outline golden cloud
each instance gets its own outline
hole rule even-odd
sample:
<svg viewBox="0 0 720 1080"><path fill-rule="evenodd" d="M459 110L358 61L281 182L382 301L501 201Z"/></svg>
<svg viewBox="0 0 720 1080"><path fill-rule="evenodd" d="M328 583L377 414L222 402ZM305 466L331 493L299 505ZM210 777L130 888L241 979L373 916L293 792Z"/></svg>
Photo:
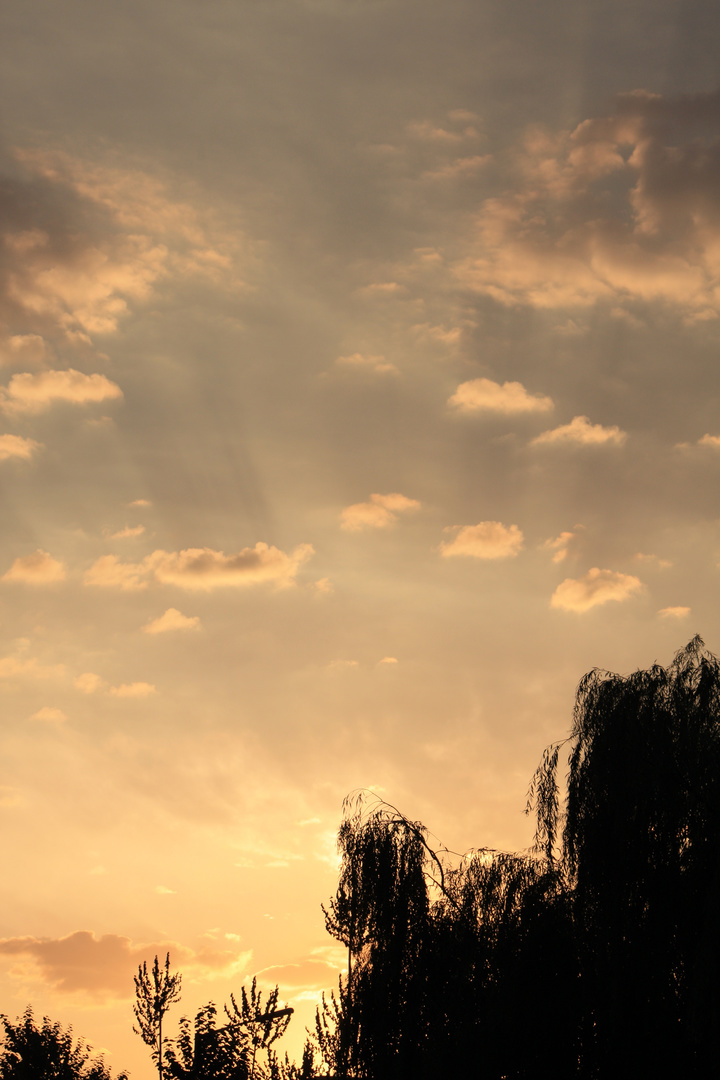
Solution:
<svg viewBox="0 0 720 1080"><path fill-rule="evenodd" d="M146 961L150 965L154 956L170 953L172 966L202 977L234 974L246 969L253 953L206 948L195 950L175 942L163 942L146 945L134 945L129 938L115 934L105 934L98 938L90 931L79 931L62 938L39 938L30 936L0 939L0 956L27 957L42 980L56 990L65 993L83 992L96 995L130 999L134 994L133 979L139 965Z"/></svg>
<svg viewBox="0 0 720 1080"><path fill-rule="evenodd" d="M59 708L45 706L32 714L31 719L49 722L64 722L67 718L65 713Z"/></svg>
<svg viewBox="0 0 720 1080"><path fill-rule="evenodd" d="M687 617L691 611L691 607L681 606L671 606L659 610L657 614L662 618L681 619Z"/></svg>
<svg viewBox="0 0 720 1080"><path fill-rule="evenodd" d="M32 439L10 434L0 435L0 462L14 457L23 460L29 460L35 452L42 447L42 444Z"/></svg>
<svg viewBox="0 0 720 1080"><path fill-rule="evenodd" d="M553 408L552 398L542 395L529 393L520 382L507 382L500 384L486 378L478 378L460 384L455 392L448 400L448 404L456 408L461 412L472 412L485 411L511 415L515 414L545 412Z"/></svg>
<svg viewBox="0 0 720 1080"><path fill-rule="evenodd" d="M622 446L628 435L617 426L605 427L599 424L592 425L588 417L583 415L574 417L570 423L558 427L544 432L531 441L531 445L566 445L570 444L590 446L609 445Z"/></svg>
<svg viewBox="0 0 720 1080"><path fill-rule="evenodd" d="M24 677L34 679L63 678L65 673L64 665L60 664L54 665L42 665L38 659L33 657L25 659L17 657L6 657L0 660L0 678Z"/></svg>
<svg viewBox="0 0 720 1080"><path fill-rule="evenodd" d="M350 505L341 512L341 528L347 531L360 531L366 529L384 529L397 523L399 513L403 513L420 508L420 502L398 493L381 494L372 493L368 502Z"/></svg>
<svg viewBox="0 0 720 1080"><path fill-rule="evenodd" d="M510 162L512 175L505 191L484 201L477 216L473 252L457 264L454 271L462 284L507 305L525 304L537 308L588 307L604 300L614 305L629 301L671 303L690 321L712 317L720 313L720 290L717 285L720 262L720 163L718 130L720 95L716 92L671 100L639 90L619 97L612 116L585 120L573 132L532 129Z"/></svg>
<svg viewBox="0 0 720 1080"><path fill-rule="evenodd" d="M115 555L102 556L86 572L84 579L86 585L116 587L126 590L145 589L151 580L163 584L172 584L190 590L207 590L219 587L239 587L272 582L278 587L291 586L300 568L315 552L311 544L301 544L288 554L273 546L259 541L253 548L248 547L235 554L227 555L209 548L196 548L173 552L158 550L150 554L140 563L121 563Z"/></svg>
<svg viewBox="0 0 720 1080"><path fill-rule="evenodd" d="M11 566L2 577L1 581L14 581L40 585L62 581L65 579L65 569L62 562L55 559L48 553L38 548L34 553L16 558Z"/></svg>
<svg viewBox="0 0 720 1080"><path fill-rule="evenodd" d="M177 609L172 607L166 610L164 614L153 620L143 627L143 632L150 634L156 634L179 630L191 629L199 626L200 620L198 616L189 617L184 615Z"/></svg>
<svg viewBox="0 0 720 1080"><path fill-rule="evenodd" d="M120 387L101 374L85 374L73 369L44 371L36 374L29 373L15 374L11 379L7 388L0 388L0 405L6 413L38 413L44 411L56 402L64 402L81 405L122 398L123 394Z"/></svg>
<svg viewBox="0 0 720 1080"><path fill-rule="evenodd" d="M524 540L523 532L515 525L506 526L497 521L483 521L474 526L454 527L459 530L453 540L440 544L440 552L443 557L464 556L489 560L515 557L523 547Z"/></svg>
<svg viewBox="0 0 720 1080"><path fill-rule="evenodd" d="M374 372L378 374L398 374L398 369L393 363L386 361L385 357L381 355L362 354L357 352L350 355L337 357L335 361L337 365L360 370L365 370Z"/></svg>
<svg viewBox="0 0 720 1080"><path fill-rule="evenodd" d="M128 684L122 684L118 686L111 686L109 689L109 695L123 698L138 698L150 696L156 692L155 686L146 682L136 682Z"/></svg>
<svg viewBox="0 0 720 1080"><path fill-rule="evenodd" d="M566 578L556 589L551 598L550 607L568 611L583 612L611 601L623 601L636 594L643 588L643 584L637 577L605 569L593 567L580 579Z"/></svg>

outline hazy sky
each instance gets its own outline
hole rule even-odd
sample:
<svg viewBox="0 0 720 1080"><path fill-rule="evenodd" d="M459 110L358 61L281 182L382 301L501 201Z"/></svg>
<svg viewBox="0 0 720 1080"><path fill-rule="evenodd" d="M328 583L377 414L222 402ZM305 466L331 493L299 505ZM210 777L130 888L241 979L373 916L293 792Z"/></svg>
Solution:
<svg viewBox="0 0 720 1080"><path fill-rule="evenodd" d="M110 1065L150 1078L148 1051L131 1032L132 975L140 961L167 950L186 978L181 1012L224 1000L255 972L299 1010L285 1042L297 1053L320 988L334 986L343 956L325 932L320 905L335 890L335 835L345 794L371 787L454 849L527 846L533 833L523 811L528 781L546 744L568 732L576 682L592 666L624 671L669 659L696 631L719 650L720 472L720 12L709 0L94 0L6 0L0 13L0 485L1 806L4 860L0 930L0 1010L15 1015L29 1002L112 1051Z"/></svg>

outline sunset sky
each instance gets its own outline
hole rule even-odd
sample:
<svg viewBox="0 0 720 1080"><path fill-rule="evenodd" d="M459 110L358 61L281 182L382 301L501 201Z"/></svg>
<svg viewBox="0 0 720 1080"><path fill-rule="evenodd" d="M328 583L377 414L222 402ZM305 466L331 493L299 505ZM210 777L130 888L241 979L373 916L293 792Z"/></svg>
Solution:
<svg viewBox="0 0 720 1080"><path fill-rule="evenodd" d="M593 666L625 672L671 658L696 632L720 651L720 89L720 10L702 0L6 0L0 12L0 523L0 801L4 864L0 910L0 1011L16 1016L28 1005L73 1026L137 1080L153 1076L148 1050L131 1031L132 977L139 963L169 950L185 988L168 1026L210 999L220 1004L255 974L298 1010L284 1044L298 1056L320 990L336 985L344 954L326 934L320 905L334 893L342 799L357 788L372 789L453 849L527 847L533 828L523 813L528 782L546 744L567 734L577 680Z"/></svg>

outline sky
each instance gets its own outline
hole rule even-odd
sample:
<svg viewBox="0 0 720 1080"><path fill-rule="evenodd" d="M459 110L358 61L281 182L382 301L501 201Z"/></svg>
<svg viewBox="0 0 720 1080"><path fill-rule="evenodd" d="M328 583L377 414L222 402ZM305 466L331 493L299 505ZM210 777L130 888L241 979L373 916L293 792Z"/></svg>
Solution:
<svg viewBox="0 0 720 1080"><path fill-rule="evenodd" d="M0 11L0 803L4 859L0 924L0 1011L16 1016L29 1004L80 1032L136 1080L153 1076L148 1050L131 1031L136 966L168 951L184 987L167 1029L211 999L219 1005L255 975L297 1010L284 1044L297 1057L321 990L335 986L345 955L325 931L322 909L337 885L336 835L345 796L364 788L429 827L435 844L520 850L532 843L532 822L523 814L529 780L547 744L568 734L577 682L592 667L624 672L668 661L696 633L718 651L720 420L720 11L706 0L364 0L5 0Z"/></svg>

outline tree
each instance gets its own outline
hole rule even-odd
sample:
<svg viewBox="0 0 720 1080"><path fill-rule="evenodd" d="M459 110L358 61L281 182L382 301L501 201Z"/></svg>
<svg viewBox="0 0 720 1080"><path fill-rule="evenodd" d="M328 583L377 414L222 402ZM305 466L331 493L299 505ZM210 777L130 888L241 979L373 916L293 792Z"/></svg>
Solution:
<svg viewBox="0 0 720 1080"><path fill-rule="evenodd" d="M0 1022L3 1027L3 1040L0 1052L0 1080L112 1080L111 1072L106 1067L101 1057L90 1059L92 1048L81 1039L74 1043L72 1027L64 1029L61 1024L44 1017L40 1028L34 1019L32 1007L28 1006L22 1017L13 1022L4 1014L0 1015ZM116 1080L128 1080L126 1072L117 1074Z"/></svg>
<svg viewBox="0 0 720 1080"><path fill-rule="evenodd" d="M164 970L160 968L157 954L150 974L145 961L138 969L138 975L134 977L136 997L134 1012L139 1027L133 1026L133 1031L140 1036L147 1045L153 1047L152 1057L157 1063L159 1080L163 1078L162 1049L163 1045L162 1028L162 1021L172 1004L180 998L181 983L182 977L180 973L170 974L169 952L166 956Z"/></svg>
<svg viewBox="0 0 720 1080"><path fill-rule="evenodd" d="M180 1036L168 1048L165 1056L169 1075L180 1080L245 1080L274 1077L283 1070L270 1047L286 1032L293 1009L286 1007L278 1008L279 990L277 986L270 993L265 1004L262 999L262 992L257 990L257 981L253 979L249 992L242 986L240 1002L231 994L231 1005L223 1007L227 1021L223 1026L217 1026L217 1007L211 1002L196 1013L194 1027L186 1016L180 1020ZM257 1061L258 1050L265 1055L265 1061Z"/></svg>
<svg viewBox="0 0 720 1080"><path fill-rule="evenodd" d="M583 1075L661 1075L704 1076L716 1071L715 1035L720 998L717 976L720 948L717 912L720 905L720 664L696 636L665 669L659 665L625 676L594 670L580 680L569 741L567 793L563 823L557 796L558 746L546 754L536 776L535 794L539 843L549 848L563 825L559 856L571 889L574 927L583 988L580 1062Z"/></svg>

